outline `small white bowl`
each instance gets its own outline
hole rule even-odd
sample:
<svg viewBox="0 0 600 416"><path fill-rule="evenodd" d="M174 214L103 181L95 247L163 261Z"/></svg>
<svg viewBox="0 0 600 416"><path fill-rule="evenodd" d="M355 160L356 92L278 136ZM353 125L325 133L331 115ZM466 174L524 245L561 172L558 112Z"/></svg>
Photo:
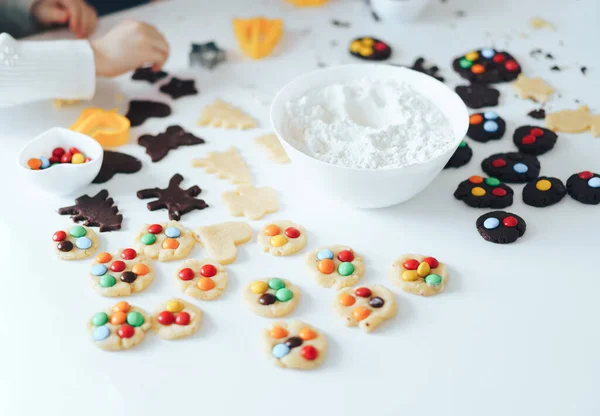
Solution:
<svg viewBox="0 0 600 416"><path fill-rule="evenodd" d="M292 162L291 166L295 174L302 179L298 186L303 185L308 192L317 192L326 200L336 200L350 206L362 208L376 208L394 205L408 200L424 189L438 175L467 133L469 116L466 106L454 91L432 77L406 68L379 64L353 64L322 69L305 74L290 82L279 91L272 104L270 114L272 126ZM289 144L282 128L286 115L286 103L303 95L309 90L337 83L351 83L365 78L383 80L390 79L407 83L437 106L449 121L452 127L454 144L438 157L422 163L398 168L368 169L351 168L330 164L314 158L298 150Z"/></svg>
<svg viewBox="0 0 600 416"><path fill-rule="evenodd" d="M100 171L103 158L103 150L98 142L86 135L63 128L55 127L46 131L26 144L19 156L17 162L23 175L27 177L30 183L47 192L57 195L68 195L91 183ZM81 164L64 163L55 165L43 170L33 170L28 167L27 162L30 158L50 157L52 150L57 147L69 148L75 147L92 160Z"/></svg>
<svg viewBox="0 0 600 416"><path fill-rule="evenodd" d="M370 0L371 8L381 20L386 21L406 22L413 21L419 16L430 1L431 0Z"/></svg>

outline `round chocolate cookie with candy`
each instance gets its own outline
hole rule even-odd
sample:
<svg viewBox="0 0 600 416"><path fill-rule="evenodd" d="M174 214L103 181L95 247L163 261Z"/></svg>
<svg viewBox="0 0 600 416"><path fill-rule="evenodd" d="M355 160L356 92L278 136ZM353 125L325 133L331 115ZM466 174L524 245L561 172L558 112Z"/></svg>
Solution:
<svg viewBox="0 0 600 416"><path fill-rule="evenodd" d="M502 153L494 154L482 161L481 166L484 172L491 176L508 183L526 183L538 177L540 170L540 164L536 156L513 152L509 153Z"/></svg>
<svg viewBox="0 0 600 416"><path fill-rule="evenodd" d="M468 137L476 141L484 143L493 140L497 140L503 137L506 129L506 123L495 111L489 111L485 112L472 114L469 118L469 125L467 133Z"/></svg>
<svg viewBox="0 0 600 416"><path fill-rule="evenodd" d="M473 83L498 83L511 81L515 80L521 71L521 67L514 57L507 52L502 51L498 51L492 48L485 48L478 50L474 50L454 59L453 64L453 69L462 77Z"/></svg>
<svg viewBox="0 0 600 416"><path fill-rule="evenodd" d="M353 39L349 47L350 53L351 55L361 59L373 61L381 61L386 60L391 56L392 48L386 43L373 37L361 37Z"/></svg>
<svg viewBox="0 0 600 416"><path fill-rule="evenodd" d="M567 193L574 199L582 203L587 204L595 205L600 203L600 175L589 171L582 171L581 173L571 175L566 183Z"/></svg>
<svg viewBox="0 0 600 416"><path fill-rule="evenodd" d="M534 181L529 182L523 189L522 197L525 204L536 207L546 207L558 203L566 194L566 189L561 180L557 178L541 176Z"/></svg>
<svg viewBox="0 0 600 416"><path fill-rule="evenodd" d="M503 211L492 211L481 216L477 219L476 224L477 229L481 236L487 241L498 244L507 244L515 242L519 238L524 235L526 228L526 224L524 220L517 215Z"/></svg>
<svg viewBox="0 0 600 416"><path fill-rule="evenodd" d="M454 194L455 198L462 201L470 207L479 208L504 208L512 205L514 190L494 177L485 178L478 176L471 176L468 180L461 182L458 186Z"/></svg>
<svg viewBox="0 0 600 416"><path fill-rule="evenodd" d="M555 145L558 137L557 134L550 130L545 128L535 126L526 125L517 128L513 135L513 140L520 152L528 154L539 155L543 154L552 149Z"/></svg>
<svg viewBox="0 0 600 416"><path fill-rule="evenodd" d="M456 168L461 167L467 164L471 159L473 155L473 151L463 139L459 145L457 149L451 157L443 169L452 168Z"/></svg>

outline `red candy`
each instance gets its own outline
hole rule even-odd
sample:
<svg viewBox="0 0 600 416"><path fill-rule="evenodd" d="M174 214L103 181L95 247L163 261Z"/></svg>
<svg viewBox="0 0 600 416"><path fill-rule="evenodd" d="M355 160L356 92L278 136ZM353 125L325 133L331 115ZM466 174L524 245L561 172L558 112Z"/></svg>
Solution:
<svg viewBox="0 0 600 416"><path fill-rule="evenodd" d="M354 259L354 255L352 251L348 250L343 250L338 253L338 259L343 262L352 262Z"/></svg>
<svg viewBox="0 0 600 416"><path fill-rule="evenodd" d="M533 128L530 130L530 134L534 136L543 136L544 133L542 129L538 128Z"/></svg>
<svg viewBox="0 0 600 416"><path fill-rule="evenodd" d="M60 159L65 152L64 148L58 147L52 151L52 156Z"/></svg>
<svg viewBox="0 0 600 416"><path fill-rule="evenodd" d="M506 58L505 57L503 54L495 54L493 58L493 62L497 63L501 63L505 61Z"/></svg>
<svg viewBox="0 0 600 416"><path fill-rule="evenodd" d="M123 250L121 254L121 257L126 260L134 260L137 254L135 250L131 248L127 248Z"/></svg>
<svg viewBox="0 0 600 416"><path fill-rule="evenodd" d="M72 147L69 149L69 153L73 154L72 155L77 153L81 153L76 147Z"/></svg>
<svg viewBox="0 0 600 416"><path fill-rule="evenodd" d="M429 263L430 268L433 269L437 268L439 266L439 262L436 258L432 257L425 257L422 261L427 263L428 265Z"/></svg>
<svg viewBox="0 0 600 416"><path fill-rule="evenodd" d="M52 239L53 241L57 242L65 240L67 236L65 232L63 231L58 231L53 234Z"/></svg>
<svg viewBox="0 0 600 416"><path fill-rule="evenodd" d="M537 138L532 134L528 135L527 135L522 138L522 143L525 144L532 144L536 142Z"/></svg>
<svg viewBox="0 0 600 416"><path fill-rule="evenodd" d="M290 238L298 238L300 235L300 231L297 229L293 227L290 227L285 230L285 234Z"/></svg>
<svg viewBox="0 0 600 416"><path fill-rule="evenodd" d="M185 312L179 312L175 318L175 324L183 326L185 326L189 324L191 319L189 313Z"/></svg>
<svg viewBox="0 0 600 416"><path fill-rule="evenodd" d="M365 298L370 297L372 294L371 290L368 288L364 287L360 287L355 290L356 297L357 296Z"/></svg>
<svg viewBox="0 0 600 416"><path fill-rule="evenodd" d="M301 348L300 355L305 359L311 361L315 360L318 356L318 352L316 348L315 347L310 345L307 345Z"/></svg>
<svg viewBox="0 0 600 416"><path fill-rule="evenodd" d="M168 311L162 311L157 317L157 321L162 325L163 325L167 326L172 324L173 323L175 319L172 313Z"/></svg>
<svg viewBox="0 0 600 416"><path fill-rule="evenodd" d="M201 267L200 274L204 277L205 277L209 278L214 276L217 274L217 270L215 266L211 264L207 264Z"/></svg>
<svg viewBox="0 0 600 416"><path fill-rule="evenodd" d="M493 196L502 197L507 195L507 191L505 189L501 188L494 188L492 191Z"/></svg>
<svg viewBox="0 0 600 416"><path fill-rule="evenodd" d="M515 71L519 69L519 66L516 61L512 60L510 60L505 63L505 68L509 71Z"/></svg>
<svg viewBox="0 0 600 416"><path fill-rule="evenodd" d="M518 221L515 217L511 216L504 218L503 221L502 220L504 226L509 227L516 227L518 223Z"/></svg>
<svg viewBox="0 0 600 416"><path fill-rule="evenodd" d="M492 167L498 168L503 167L507 165L507 162L503 159L496 159L491 162Z"/></svg>
<svg viewBox="0 0 600 416"><path fill-rule="evenodd" d="M49 158L49 161L51 165L53 164L60 163L60 157L56 156L53 156Z"/></svg>
<svg viewBox="0 0 600 416"><path fill-rule="evenodd" d="M60 159L61 163L70 163L72 158L72 154L68 152L62 155Z"/></svg>
<svg viewBox="0 0 600 416"><path fill-rule="evenodd" d="M374 46L374 49L378 51L385 51L387 49L387 45L381 42L376 42Z"/></svg>
<svg viewBox="0 0 600 416"><path fill-rule="evenodd" d="M188 281L193 279L194 277L194 271L190 268L185 268L181 270L178 275L181 280Z"/></svg>
<svg viewBox="0 0 600 416"><path fill-rule="evenodd" d="M125 270L126 266L124 262L122 261L116 261L112 263L110 267L110 270L114 272L120 272L124 270Z"/></svg>
<svg viewBox="0 0 600 416"><path fill-rule="evenodd" d="M406 260L403 264L403 267L407 270L417 270L419 263L416 259L408 259L410 260Z"/></svg>
<svg viewBox="0 0 600 416"><path fill-rule="evenodd" d="M153 224L149 226L147 232L153 234L158 234L162 232L163 228L160 224Z"/></svg>
<svg viewBox="0 0 600 416"><path fill-rule="evenodd" d="M580 179L587 180L593 177L593 173L590 171L583 171L579 173L578 176Z"/></svg>
<svg viewBox="0 0 600 416"><path fill-rule="evenodd" d="M91 161L92 159L90 157L86 157L84 160L85 163L86 161L86 163Z"/></svg>
<svg viewBox="0 0 600 416"><path fill-rule="evenodd" d="M130 338L134 336L135 330L133 327L127 324L123 324L117 331L118 336L122 338Z"/></svg>

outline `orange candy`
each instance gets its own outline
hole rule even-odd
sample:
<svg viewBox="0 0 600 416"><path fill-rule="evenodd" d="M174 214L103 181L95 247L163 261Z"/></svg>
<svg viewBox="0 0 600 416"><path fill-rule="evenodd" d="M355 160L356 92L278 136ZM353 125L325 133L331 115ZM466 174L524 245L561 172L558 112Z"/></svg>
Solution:
<svg viewBox="0 0 600 416"><path fill-rule="evenodd" d="M122 312L127 313L130 309L130 305L125 301L121 301L114 305L113 310L115 312Z"/></svg>
<svg viewBox="0 0 600 416"><path fill-rule="evenodd" d="M163 249L176 249L179 247L179 243L176 239L170 238L168 238L163 241L162 246Z"/></svg>
<svg viewBox="0 0 600 416"><path fill-rule="evenodd" d="M482 122L483 122L483 118L481 114L474 114L469 117L469 123L474 125L479 124Z"/></svg>
<svg viewBox="0 0 600 416"><path fill-rule="evenodd" d="M329 259L324 259L319 261L318 265L318 269L321 273L326 274L330 274L334 272L335 270L335 264L333 260Z"/></svg>
<svg viewBox="0 0 600 416"><path fill-rule="evenodd" d="M341 294L339 297L339 303L344 306L351 306L355 303L356 299L351 295L347 294Z"/></svg>
<svg viewBox="0 0 600 416"><path fill-rule="evenodd" d="M273 326L269 333L269 334L272 338L279 339L284 338L288 336L288 332L285 328L275 325L277 326Z"/></svg>
<svg viewBox="0 0 600 416"><path fill-rule="evenodd" d="M469 178L469 182L473 183L474 184L479 184L483 182L483 177L476 175L474 175Z"/></svg>
<svg viewBox="0 0 600 416"><path fill-rule="evenodd" d="M307 327L303 328L299 331L299 337L304 341L315 339L318 335L315 331L310 328Z"/></svg>
<svg viewBox="0 0 600 416"><path fill-rule="evenodd" d="M99 253L96 257L96 261L101 264L109 262L112 258L112 255L106 252L101 252L103 253Z"/></svg>
<svg viewBox="0 0 600 416"><path fill-rule="evenodd" d="M360 321L366 319L370 314L370 310L364 307L358 307L353 310L352 314L354 318L356 321Z"/></svg>
<svg viewBox="0 0 600 416"><path fill-rule="evenodd" d="M33 170L39 170L42 164L42 162L40 159L32 158L27 161L27 163L28 167Z"/></svg>
<svg viewBox="0 0 600 416"><path fill-rule="evenodd" d="M279 234L281 230L280 229L277 225L273 224L269 224L271 225L266 226L264 230L265 235L270 236L274 236Z"/></svg>
<svg viewBox="0 0 600 416"><path fill-rule="evenodd" d="M485 72L485 68L483 65L479 64L476 64L471 67L471 71L475 74L480 74Z"/></svg>
<svg viewBox="0 0 600 416"><path fill-rule="evenodd" d="M135 264L132 268L132 272L139 276L141 276L145 275L149 273L149 268L145 264L139 263L137 264Z"/></svg>
<svg viewBox="0 0 600 416"><path fill-rule="evenodd" d="M110 323L114 325L119 325L125 323L127 316L128 315L124 312L120 311L116 311L111 315L110 319Z"/></svg>
<svg viewBox="0 0 600 416"><path fill-rule="evenodd" d="M207 291L212 290L215 286L215 284L213 280L209 278L205 278L203 277L198 280L197 285L199 289L203 291Z"/></svg>

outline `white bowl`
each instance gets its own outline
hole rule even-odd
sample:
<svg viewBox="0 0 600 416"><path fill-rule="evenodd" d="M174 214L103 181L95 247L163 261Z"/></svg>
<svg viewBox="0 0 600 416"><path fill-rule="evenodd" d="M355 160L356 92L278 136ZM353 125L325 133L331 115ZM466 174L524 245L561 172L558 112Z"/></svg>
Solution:
<svg viewBox="0 0 600 416"><path fill-rule="evenodd" d="M375 208L389 206L403 202L411 198L424 189L438 175L452 155L467 132L469 115L466 106L456 93L442 83L427 75L405 68L379 64L352 64L322 69L305 74L290 82L279 91L272 104L270 115L273 128L292 162L292 168L306 191L318 193L327 200L334 199L350 206L365 208ZM330 164L314 158L298 150L289 144L283 132L282 126L286 115L286 103L303 95L310 90L336 83L351 83L366 78L384 80L389 79L406 82L436 105L450 122L454 137L454 144L438 157L422 163L400 168L366 169L351 168Z"/></svg>
<svg viewBox="0 0 600 416"><path fill-rule="evenodd" d="M27 143L21 152L17 160L21 173L26 176L30 183L47 192L57 195L68 195L91 183L100 171L103 158L103 150L98 142L86 135L63 128L56 127L48 130ZM75 147L92 160L81 164L73 164L69 163L59 164L43 170L32 170L27 165L28 159L43 156L50 157L52 150L57 147L62 147L66 149L70 147Z"/></svg>
<svg viewBox="0 0 600 416"><path fill-rule="evenodd" d="M415 20L419 16L430 1L431 0L370 0L372 10L384 21L388 21L407 22Z"/></svg>

